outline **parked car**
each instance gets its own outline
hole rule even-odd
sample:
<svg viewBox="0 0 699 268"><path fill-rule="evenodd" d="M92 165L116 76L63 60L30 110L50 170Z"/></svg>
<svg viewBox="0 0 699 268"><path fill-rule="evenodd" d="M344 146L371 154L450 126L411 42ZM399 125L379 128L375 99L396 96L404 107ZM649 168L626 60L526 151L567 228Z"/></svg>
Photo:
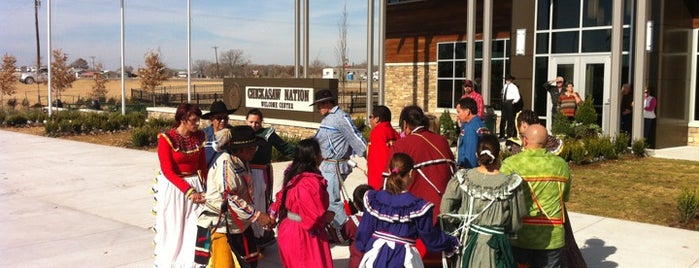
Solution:
<svg viewBox="0 0 699 268"><path fill-rule="evenodd" d="M46 67L39 68L39 72L24 72L20 73L19 81L26 84L32 84L35 82L39 82L41 83L46 81L47 80L48 70Z"/></svg>

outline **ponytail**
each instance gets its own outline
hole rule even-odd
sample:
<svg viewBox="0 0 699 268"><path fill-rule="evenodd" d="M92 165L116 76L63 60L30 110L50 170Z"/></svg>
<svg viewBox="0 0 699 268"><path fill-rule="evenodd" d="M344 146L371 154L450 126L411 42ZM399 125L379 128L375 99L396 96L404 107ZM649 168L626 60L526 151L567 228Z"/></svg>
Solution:
<svg viewBox="0 0 699 268"><path fill-rule="evenodd" d="M385 189L388 193L393 194L398 194L406 190L407 186L406 180L410 173L413 168L414 162L412 158L406 154L402 153L395 153L392 158L389 166L390 170L390 174L387 179Z"/></svg>

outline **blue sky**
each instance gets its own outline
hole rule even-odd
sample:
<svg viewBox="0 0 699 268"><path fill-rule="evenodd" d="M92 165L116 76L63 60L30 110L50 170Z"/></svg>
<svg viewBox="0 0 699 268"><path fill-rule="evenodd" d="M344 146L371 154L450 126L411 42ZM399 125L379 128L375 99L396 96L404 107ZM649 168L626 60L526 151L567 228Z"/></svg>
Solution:
<svg viewBox="0 0 699 268"><path fill-rule="evenodd" d="M218 46L218 52L234 49L241 49L246 57L256 64L294 64L294 0L191 0L192 54L193 62L200 59L215 61L213 46ZM52 0L52 49L59 49L68 54L69 62L81 57L91 63L93 55L95 63L102 63L105 69L118 70L120 57L120 0ZM187 69L186 0L125 0L125 36L126 64L136 68L143 64L143 57L149 51L159 51L163 60L172 69ZM36 53L34 6L32 0L0 0L0 53L16 56L18 67L35 63ZM309 7L310 25L309 60L318 59L330 65L337 65L335 48L338 40L338 26L345 0L311 0ZM348 13L348 50L350 62L359 63L366 61L366 20L367 1L351 0L346 2ZM39 12L42 64L47 62L47 0L42 0Z"/></svg>

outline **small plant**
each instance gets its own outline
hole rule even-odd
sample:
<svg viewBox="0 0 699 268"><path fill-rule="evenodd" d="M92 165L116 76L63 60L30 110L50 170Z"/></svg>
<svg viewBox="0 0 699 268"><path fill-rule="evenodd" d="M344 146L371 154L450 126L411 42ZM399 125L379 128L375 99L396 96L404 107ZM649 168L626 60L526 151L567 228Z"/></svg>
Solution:
<svg viewBox="0 0 699 268"><path fill-rule="evenodd" d="M9 126L15 127L24 126L27 124L27 118L22 114L12 114L6 117L6 124Z"/></svg>
<svg viewBox="0 0 699 268"><path fill-rule="evenodd" d="M551 131L553 134L559 136L574 137L574 130L572 122L570 122L566 116L559 112L553 115L553 123Z"/></svg>
<svg viewBox="0 0 699 268"><path fill-rule="evenodd" d="M579 165L584 163L584 162L586 158L586 152L585 145L580 141L576 141L569 144L571 145L568 148L570 156L570 160L574 163Z"/></svg>
<svg viewBox="0 0 699 268"><path fill-rule="evenodd" d="M630 141L631 138L630 138L629 134L625 133L626 132L622 132L615 138L614 143L614 145L616 150L618 154L626 154L628 151L628 145Z"/></svg>
<svg viewBox="0 0 699 268"><path fill-rule="evenodd" d="M597 123L597 114L595 109L593 105L594 101L591 95L588 94L583 102L581 102L576 110L575 115L575 121L583 125L589 125Z"/></svg>
<svg viewBox="0 0 699 268"><path fill-rule="evenodd" d="M604 159L609 160L618 159L618 154L616 150L614 142L613 142L611 137L607 136L603 136L605 137L600 137L599 142L600 140L600 147L601 155Z"/></svg>
<svg viewBox="0 0 699 268"><path fill-rule="evenodd" d="M7 115L5 112L6 111L0 110L0 124L4 123Z"/></svg>
<svg viewBox="0 0 699 268"><path fill-rule="evenodd" d="M153 146L153 145L157 144L159 130L153 126L144 126L133 129L132 134L132 142L134 146L139 147Z"/></svg>
<svg viewBox="0 0 699 268"><path fill-rule="evenodd" d="M640 138L633 141L632 146L632 150L633 154L639 157L643 157L647 156L647 152L646 150L648 146L644 138Z"/></svg>
<svg viewBox="0 0 699 268"><path fill-rule="evenodd" d="M586 150L589 157L593 162L596 161L601 154L602 150L601 149L600 138L596 136L591 136L593 137L588 137L583 140L585 150Z"/></svg>
<svg viewBox="0 0 699 268"><path fill-rule="evenodd" d="M443 136L448 140L449 144L451 144L456 140L457 136L457 130L455 124L455 123L451 118L449 111L445 109L444 111L439 118L440 129L439 133Z"/></svg>
<svg viewBox="0 0 699 268"><path fill-rule="evenodd" d="M287 157L281 154L278 150L274 149L273 151L272 149L272 156L271 161L274 162L279 162L292 160L292 158ZM280 137L285 141L290 144L294 146L297 146L301 139L299 136L292 136L285 134L280 134Z"/></svg>
<svg viewBox="0 0 699 268"><path fill-rule="evenodd" d="M678 198L677 206L679 213L679 220L683 223L687 223L693 220L696 216L697 209L699 208L699 198L697 195L696 190L690 190L684 187L681 193Z"/></svg>
<svg viewBox="0 0 699 268"><path fill-rule="evenodd" d="M18 102L16 98L11 98L7 100L7 105L13 109L15 109L15 108L18 104Z"/></svg>
<svg viewBox="0 0 699 268"><path fill-rule="evenodd" d="M26 96L23 100L22 98L21 105L24 109L27 109L29 107L30 103L27 97Z"/></svg>

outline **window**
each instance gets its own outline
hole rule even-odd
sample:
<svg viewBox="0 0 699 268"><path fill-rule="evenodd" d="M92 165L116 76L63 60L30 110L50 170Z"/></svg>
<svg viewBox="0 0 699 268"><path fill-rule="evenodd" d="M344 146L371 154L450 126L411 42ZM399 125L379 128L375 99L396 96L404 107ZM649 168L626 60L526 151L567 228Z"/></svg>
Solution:
<svg viewBox="0 0 699 268"><path fill-rule="evenodd" d="M437 81L437 108L454 108L456 102L463 92L462 86L466 76L466 42L447 42L438 44ZM509 39L492 40L491 75L491 87L490 91L491 103L497 104L491 100L499 100L501 92L502 78L509 69ZM476 78L481 77L482 71L482 41L476 41L475 48L475 59L474 74Z"/></svg>

